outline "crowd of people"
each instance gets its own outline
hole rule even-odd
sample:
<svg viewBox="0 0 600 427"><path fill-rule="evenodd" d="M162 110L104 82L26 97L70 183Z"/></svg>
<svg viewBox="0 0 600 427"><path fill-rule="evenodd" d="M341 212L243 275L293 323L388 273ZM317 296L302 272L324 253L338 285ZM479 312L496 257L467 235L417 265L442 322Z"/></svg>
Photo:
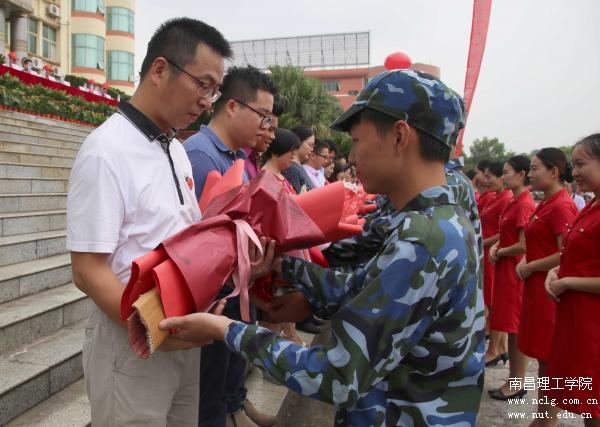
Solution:
<svg viewBox="0 0 600 427"><path fill-rule="evenodd" d="M486 367L509 362L509 377L499 389L487 390L492 398L502 400L521 398L529 391L537 390L538 413L540 417L532 424L538 426L557 426L560 407L596 419L600 414L597 387L600 366L599 335L590 331L598 326L596 310L600 301L600 273L590 260L598 255L597 243L600 237L598 224L596 198L600 182L600 134L593 134L576 143L570 163L564 152L554 147L542 148L530 159L523 155L514 156L503 162L483 160L467 173L477 191L477 204L481 218L484 241L484 295L489 343L485 357ZM530 359L536 359L539 367L535 385L526 385L526 370ZM577 189L594 194L593 198L579 196ZM541 196L537 203L532 196L533 191Z"/></svg>
<svg viewBox="0 0 600 427"><path fill-rule="evenodd" d="M570 166L559 149L543 149L531 161L519 155L504 163L480 162L472 187L455 152L458 135L466 122L463 99L436 77L414 70L387 71L370 80L354 104L332 124L332 129L351 133L353 144L347 160L333 142L316 138L310 126L278 127L283 108L277 101L278 90L269 75L250 66L230 68L224 76L224 59L232 56L231 47L218 30L195 19L179 18L165 22L150 39L136 94L84 141L70 176L67 216L67 246L72 252L73 282L95 302L84 342L83 365L94 425L263 426L276 424L275 415L258 412L244 385L247 362L259 367L270 380L336 407L335 425L375 426L392 425L475 425L483 388L484 366L510 359L511 378L523 379L528 355L540 360L540 377L583 377L590 388L548 391L548 396L598 398L599 327L594 311L599 304L598 237L597 207L595 198L578 214L563 185L570 177ZM132 261L157 247L162 241L203 218L198 205L209 172L225 173L239 158L245 161L244 183L262 173L271 174L291 196L342 180L377 196L377 209L366 216L362 234L321 247L329 267L312 263L310 249L284 254L276 253L275 243L262 235L263 255L253 254L251 282L276 276L279 293L271 303L257 303L250 323L241 322L239 298L224 299L232 290L224 285L215 311L162 320L160 328L174 331L150 359L139 359L130 349L119 311L124 284L128 281ZM600 137L595 134L578 143L573 153L574 175L584 191L600 192ZM331 335L323 345L311 346L301 340L295 328L319 332L324 319L330 321ZM206 111L211 111L211 120L182 145L173 137ZM567 409L600 417L599 404L568 405ZM503 399L524 392L509 382L491 395ZM533 189L545 193L537 208L530 196L528 178ZM490 339L485 350L486 320Z"/></svg>

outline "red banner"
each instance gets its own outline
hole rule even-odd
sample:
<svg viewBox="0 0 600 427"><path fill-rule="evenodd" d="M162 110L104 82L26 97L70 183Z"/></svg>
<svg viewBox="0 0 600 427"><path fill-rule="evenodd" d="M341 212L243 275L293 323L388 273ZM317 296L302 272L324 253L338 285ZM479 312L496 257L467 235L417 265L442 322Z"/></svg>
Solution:
<svg viewBox="0 0 600 427"><path fill-rule="evenodd" d="M466 111L468 116L476 87L483 57L486 43L492 0L474 0L471 35L464 89L464 99ZM460 155L462 151L462 141L464 129L460 133L458 140L457 155Z"/></svg>

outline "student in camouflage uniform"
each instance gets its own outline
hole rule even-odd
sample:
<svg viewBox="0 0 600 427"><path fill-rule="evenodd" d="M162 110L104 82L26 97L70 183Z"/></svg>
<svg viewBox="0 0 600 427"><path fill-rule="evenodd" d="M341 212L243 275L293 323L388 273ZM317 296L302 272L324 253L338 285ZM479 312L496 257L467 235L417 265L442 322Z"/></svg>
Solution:
<svg viewBox="0 0 600 427"><path fill-rule="evenodd" d="M463 116L457 99L442 82L427 74L412 70L385 72L371 80L351 107L332 126L337 129L350 131L354 141L351 155L367 191L387 195L394 207L385 224L386 233L383 245L364 267L348 273L327 269L293 257L276 258L272 263L272 244L258 269L271 266L306 297L311 310L323 317L331 317L332 337L325 345L305 348L283 339L262 328L206 313L198 313L161 322L161 329L176 328L180 339L223 339L230 348L261 368L274 378L299 393L334 404L338 408L334 424L352 426L380 426L475 425L483 384L483 300L477 277L479 258L476 235L468 215L460 205L461 187L446 185L444 163L448 161L451 144L455 141ZM304 315L301 309L291 310L284 310L289 316Z"/></svg>

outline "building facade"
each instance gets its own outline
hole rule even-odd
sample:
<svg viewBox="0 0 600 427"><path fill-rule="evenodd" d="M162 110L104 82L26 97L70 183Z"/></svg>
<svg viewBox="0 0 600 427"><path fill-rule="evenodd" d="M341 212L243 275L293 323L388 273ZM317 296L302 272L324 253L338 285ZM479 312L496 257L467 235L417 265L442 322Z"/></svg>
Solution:
<svg viewBox="0 0 600 427"><path fill-rule="evenodd" d="M135 0L0 0L0 52L14 51L19 59L26 56L32 59L37 69L47 64L57 68L59 73L76 75L102 83L107 82L110 86L132 95L134 88L134 33Z"/></svg>
<svg viewBox="0 0 600 427"><path fill-rule="evenodd" d="M311 77L316 78L322 82L324 90L336 97L344 110L350 107L352 103L356 100L357 96L366 85L370 79L385 70L385 66L380 66L357 68L347 68L320 70L305 70L304 75ZM418 63L414 63L411 68L426 72L440 78L440 68L433 65Z"/></svg>

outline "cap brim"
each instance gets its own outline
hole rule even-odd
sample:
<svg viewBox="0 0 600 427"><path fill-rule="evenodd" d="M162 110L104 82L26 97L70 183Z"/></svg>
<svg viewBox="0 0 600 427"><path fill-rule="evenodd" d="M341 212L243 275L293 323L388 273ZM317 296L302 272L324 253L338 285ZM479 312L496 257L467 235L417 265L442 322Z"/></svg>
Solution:
<svg viewBox="0 0 600 427"><path fill-rule="evenodd" d="M358 105L352 104L350 108L343 113L330 125L330 129L337 131L345 132L349 131L350 119L366 107L362 105Z"/></svg>

